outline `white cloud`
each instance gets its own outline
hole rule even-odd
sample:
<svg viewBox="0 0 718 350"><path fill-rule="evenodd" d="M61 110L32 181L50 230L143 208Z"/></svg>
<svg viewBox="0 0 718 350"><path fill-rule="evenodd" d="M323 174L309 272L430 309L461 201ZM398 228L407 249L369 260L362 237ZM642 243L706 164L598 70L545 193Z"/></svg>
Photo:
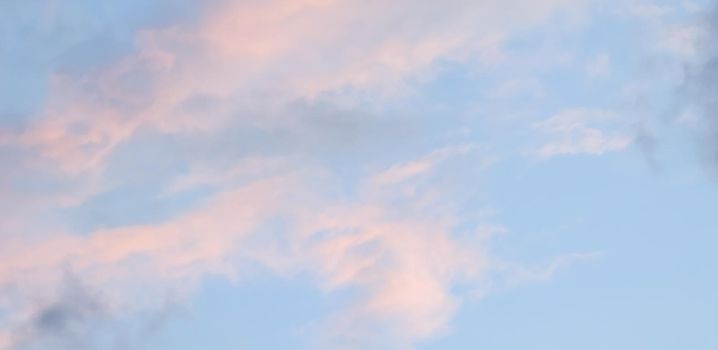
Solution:
<svg viewBox="0 0 718 350"><path fill-rule="evenodd" d="M540 158L544 159L562 155L576 155L580 154L601 155L605 153L624 149L632 143L632 138L625 128L626 122L621 120L615 113L601 110L569 109L561 112L545 120L533 124L533 128L542 132L550 138L547 142L531 153Z"/></svg>
<svg viewBox="0 0 718 350"><path fill-rule="evenodd" d="M376 185L390 185L402 182L413 177L432 171L434 167L447 158L465 154L475 149L477 147L469 144L463 146L459 146L443 148L432 152L428 155L420 159L407 162L402 162L393 166L386 170L381 172L373 177L371 182Z"/></svg>

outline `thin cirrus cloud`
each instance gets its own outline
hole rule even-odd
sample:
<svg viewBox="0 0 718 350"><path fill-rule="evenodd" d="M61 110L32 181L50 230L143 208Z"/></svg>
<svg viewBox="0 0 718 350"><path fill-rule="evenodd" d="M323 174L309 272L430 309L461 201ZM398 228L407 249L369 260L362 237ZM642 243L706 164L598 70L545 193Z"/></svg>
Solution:
<svg viewBox="0 0 718 350"><path fill-rule="evenodd" d="M367 193L358 197L342 199L322 198L321 189L298 190L308 183L302 177L318 175L309 173L260 179L235 189L228 189L194 212L155 226L142 226L96 231L86 238L64 233L39 242L20 240L3 247L4 262L0 277L3 286L14 285L18 294L3 302L19 315L27 314L28 320L19 319L9 338L18 346L44 340L36 331L30 332L32 338L20 336L28 333L26 323L38 319L58 302L53 300L52 286L62 282L68 268L92 290L102 290L106 303L103 316L140 308L151 308L153 303L161 303L162 292L169 289L190 292L200 278L208 273L230 276L242 276L242 267L231 263L238 260L256 260L280 274L310 271L327 293L348 288L359 288L365 295L346 308L333 314L324 336L333 343L354 338L358 330L372 340L374 327L389 329L396 342L412 343L435 334L444 329L463 297L451 291L459 282L479 288L490 267L489 258L483 247L482 236L469 236L461 241L454 236L456 220L433 193ZM290 223L285 235L277 238L263 237L259 226L278 217ZM93 322L93 317L81 309L76 321ZM47 300L38 307L34 300Z"/></svg>
<svg viewBox="0 0 718 350"><path fill-rule="evenodd" d="M255 101L255 94L269 95L274 104L301 98L312 98L324 92L348 88L390 93L399 89L406 79L430 70L438 60L466 60L470 57L491 58L502 38L548 18L556 11L566 7L579 7L580 3L559 1L502 3L487 2L476 4L458 1L437 5L426 2L419 3L363 4L353 2L313 1L274 1L265 3L237 2L221 4L198 23L142 31L137 34L137 52L104 69L91 72L80 79L72 76L56 76L51 81L51 94L43 118L16 138L16 142L39 149L44 156L59 162L61 167L70 172L84 171L98 166L113 148L142 126L151 126L167 132L220 127L243 100ZM187 102L198 97L206 97L216 105L200 119L182 110ZM398 15L407 21L394 21ZM510 17L500 15L511 12Z"/></svg>
<svg viewBox="0 0 718 350"><path fill-rule="evenodd" d="M615 112L599 110L570 109L561 112L545 120L533 124L534 128L548 135L550 139L545 144L535 151L535 155L543 159L564 155L573 155L580 154L599 155L609 152L625 149L633 142L633 137L627 133L625 127L621 127L625 120L621 120Z"/></svg>
<svg viewBox="0 0 718 350"><path fill-rule="evenodd" d="M259 262L278 275L309 272L324 293L357 288L361 295L319 322L326 331L316 337L330 346L373 347L388 335L392 343L405 348L447 331L461 303L485 292L488 280L498 267L480 223L463 216L461 192L474 193L492 156L473 144L416 141L434 137L432 125L404 126L422 121L356 113L318 117L324 104L339 105L328 114L367 107L408 95L446 61L480 68L501 61L503 43L514 35L541 24L563 11L580 11L585 4L579 1L415 1L377 2L316 0L211 2L197 19L137 30L134 51L111 62L84 71L54 72L48 79L48 95L37 116L16 130L0 133L1 148L21 154L17 167L3 176L1 189L10 200L20 198L12 220L3 218L0 274L2 330L0 348L30 348L58 341L69 347L75 340L69 325L84 324L156 307L169 289L187 299L206 276L213 274L242 279L244 260ZM168 137L179 152L161 156L176 159L182 169L162 180L156 195L168 197L197 188L209 188L208 194L185 211L159 222L97 227L81 235L56 216L65 208L74 207L130 181L118 175L117 155L143 135ZM591 124L604 122L605 114L577 109L536 124L536 129L559 138L540 149L540 157L584 153L599 154L625 148L631 143L620 134L605 134ZM521 279L545 279L568 260L540 271L515 273ZM415 149L380 154L389 142L422 145ZM281 232L265 233L262 225L277 220L288 223ZM532 83L527 87L507 87L506 97L525 88L543 96L543 87ZM341 162L362 164L347 167L355 178L342 174ZM45 193L29 194L27 187L44 184ZM414 139L399 140L398 131L410 129ZM356 153L331 153L339 144ZM378 137L377 130L387 128L398 133ZM125 174L144 171L128 165ZM469 293L456 292L467 285ZM352 191L342 188L349 181Z"/></svg>

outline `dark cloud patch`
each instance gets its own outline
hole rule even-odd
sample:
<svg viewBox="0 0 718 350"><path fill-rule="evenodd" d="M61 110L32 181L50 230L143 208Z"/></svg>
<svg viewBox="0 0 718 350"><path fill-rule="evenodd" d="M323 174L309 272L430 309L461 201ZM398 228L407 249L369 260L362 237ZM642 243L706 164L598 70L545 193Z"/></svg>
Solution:
<svg viewBox="0 0 718 350"><path fill-rule="evenodd" d="M14 349L20 350L31 349L93 349L93 329L99 326L107 314L107 307L98 293L92 291L74 275L68 272L64 276L55 300L45 304L39 308L26 326L16 331Z"/></svg>
<svg viewBox="0 0 718 350"><path fill-rule="evenodd" d="M151 342L153 338L161 333L169 323L176 319L188 315L188 312L185 306L179 301L172 298L168 298L156 309L144 315L138 336L139 342L144 343Z"/></svg>
<svg viewBox="0 0 718 350"><path fill-rule="evenodd" d="M102 315L104 307L96 296L92 295L79 284L76 282L70 282L73 284L68 285L58 301L52 303L39 311L34 320L33 325L36 330L42 333L60 334L72 331L78 326Z"/></svg>
<svg viewBox="0 0 718 350"><path fill-rule="evenodd" d="M634 142L638 148L646 163L652 171L660 172L662 169L657 157L657 153L659 145L658 139L653 131L648 126L643 123L640 123L635 126L634 137Z"/></svg>
<svg viewBox="0 0 718 350"><path fill-rule="evenodd" d="M694 126L699 133L699 137L702 144L702 156L705 160L712 175L718 179L718 44L715 40L718 35L718 1L714 1L702 19L703 36L697 45L698 56L693 63L687 65L683 90L683 97L686 103L686 109L692 113L695 113L697 118L693 119Z"/></svg>
<svg viewBox="0 0 718 350"><path fill-rule="evenodd" d="M112 309L111 304L102 293L92 288L71 272L66 272L59 286L57 294L52 301L41 304L25 324L14 330L11 347L7 350L123 350L152 348L153 339L159 335L170 322L186 314L186 311L178 298L172 296L171 290L165 300L158 300L157 305L139 312L119 314Z"/></svg>

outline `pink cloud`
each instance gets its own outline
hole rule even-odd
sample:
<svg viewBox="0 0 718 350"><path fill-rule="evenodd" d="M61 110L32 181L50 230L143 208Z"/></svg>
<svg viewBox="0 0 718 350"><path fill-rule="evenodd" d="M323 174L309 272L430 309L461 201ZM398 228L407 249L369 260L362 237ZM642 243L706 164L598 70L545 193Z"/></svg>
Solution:
<svg viewBox="0 0 718 350"><path fill-rule="evenodd" d="M332 338L349 340L353 328L385 327L399 341L411 344L444 331L463 296L453 293L451 288L459 282L472 284L478 289L490 266L481 238L476 236L459 239L453 235L454 218L438 214L425 204L416 206L400 192L390 192L377 196L368 193L357 198L329 199L320 188L304 188L309 182L304 178L317 173L301 172L283 176L262 178L219 194L197 210L159 225L129 227L96 231L86 236L62 233L38 240L14 240L0 248L4 263L0 268L0 285L17 287L24 292L4 302L13 308L20 324L32 316L33 300L52 299L53 286L58 284L68 269L107 296L117 313L144 307L167 289L190 292L199 279L208 274L223 274L233 279L244 268L235 261L249 259L263 263L280 275L309 271L326 293L357 288L362 294L347 309L339 310L331 317L348 328L335 328ZM288 236L282 242L258 243L255 238L262 223L280 216L291 223ZM397 199L408 205L401 215L394 214Z"/></svg>
<svg viewBox="0 0 718 350"><path fill-rule="evenodd" d="M42 118L23 133L14 137L16 143L39 149L44 156L57 162L61 168L70 173L96 171L116 146L129 138L138 128L149 127L168 132L217 129L232 119L233 106L258 103L256 96L266 95L270 104L278 105L297 99L312 99L323 93L348 88L359 89L378 97L402 91L412 76L417 78L432 71L438 60L479 61L495 54L497 43L486 47L486 43L508 36L514 31L539 23L556 11L568 6L569 2L515 0L507 3L451 1L442 3L405 1L368 3L359 1L296 1L277 0L264 2L224 2L209 8L197 24L182 24L138 32L137 51L111 66L83 76L57 76L52 84L50 99ZM182 105L195 96L211 96L222 106L205 114L188 113Z"/></svg>
<svg viewBox="0 0 718 350"><path fill-rule="evenodd" d="M463 282L479 290L491 266L484 238L479 234L461 238L455 236L456 216L440 185L411 186L420 176L437 172L444 160L473 152L473 147L448 147L416 159L400 162L360 181L358 195L337 196L331 187L334 176L330 169L318 169L298 161L253 157L257 164L242 163L226 174L201 167L167 187L169 192L208 183L217 187L219 194L192 212L160 224L97 230L85 236L62 231L4 241L1 247L0 284L23 292L0 301L13 310L12 324L27 322L39 301L49 300L64 271L70 269L96 288L106 292L116 313L144 307L166 288L190 293L196 283L207 274L242 275L237 259L258 260L280 275L308 271L327 294L351 288L362 292L352 304L328 317L333 333L326 337L354 339L359 333L382 327L406 347L445 331L464 297L451 290ZM515 0L507 2L427 1L380 2L315 0L221 3L194 24L179 24L138 33L136 52L109 66L80 76L54 76L48 102L40 118L21 133L3 136L3 143L35 150L41 157L31 159L66 176L88 180L89 185L45 200L42 207L64 207L67 201L77 203L110 186L101 175L111 154L139 130L147 127L165 133L214 133L231 123L266 129L303 127L284 106L295 100L313 100L328 92L341 93L345 87L363 91L378 100L400 92L433 71L440 60L470 62L500 56L500 41L514 31L540 22L572 2ZM257 239L262 224L276 217L290 222L285 245ZM248 106L264 110L280 110L282 116L257 120L235 113ZM197 97L208 97L214 104L199 112L187 107L187 102ZM33 220L31 210L23 220ZM0 332L0 342L8 336Z"/></svg>

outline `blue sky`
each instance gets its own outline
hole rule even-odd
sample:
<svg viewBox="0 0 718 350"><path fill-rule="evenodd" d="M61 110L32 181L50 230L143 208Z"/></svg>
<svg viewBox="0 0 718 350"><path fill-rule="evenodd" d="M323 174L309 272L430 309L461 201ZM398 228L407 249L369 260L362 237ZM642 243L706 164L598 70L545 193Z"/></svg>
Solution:
<svg viewBox="0 0 718 350"><path fill-rule="evenodd" d="M718 345L718 291L716 245L718 193L718 124L715 115L718 50L713 41L718 23L712 1L649 0L371 1L299 0L243 1L9 1L0 4L0 289L0 349L506 349L715 349Z"/></svg>

